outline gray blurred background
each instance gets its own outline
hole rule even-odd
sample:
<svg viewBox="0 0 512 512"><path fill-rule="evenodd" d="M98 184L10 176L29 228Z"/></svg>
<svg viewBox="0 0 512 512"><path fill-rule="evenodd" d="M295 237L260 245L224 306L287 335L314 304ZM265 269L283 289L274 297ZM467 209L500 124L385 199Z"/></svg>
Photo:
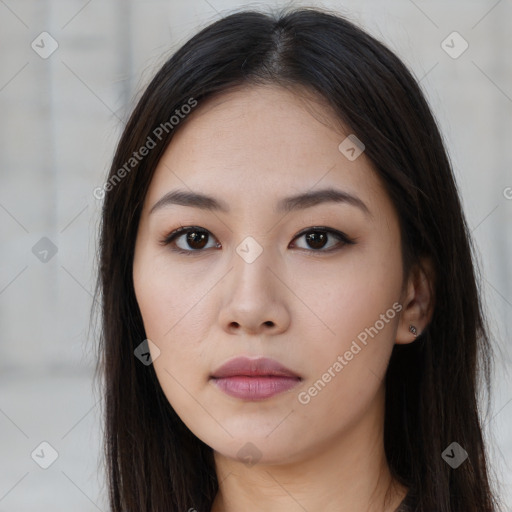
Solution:
<svg viewBox="0 0 512 512"><path fill-rule="evenodd" d="M122 126L140 91L167 56L196 31L221 16L244 7L279 6L284 2L236 2L228 0L0 0L0 167L1 177L0 200L0 512L107 510L101 455L101 396L92 379L95 362L95 339L88 329L95 274L96 234L101 203L92 193L104 181ZM512 58L512 1L368 1L293 2L297 5L321 6L341 11L395 51L420 81L439 122L451 156L467 216L480 257L483 273L482 284L497 354L492 409L484 424L495 474L507 511L512 511L512 388L511 384L512 284Z"/></svg>

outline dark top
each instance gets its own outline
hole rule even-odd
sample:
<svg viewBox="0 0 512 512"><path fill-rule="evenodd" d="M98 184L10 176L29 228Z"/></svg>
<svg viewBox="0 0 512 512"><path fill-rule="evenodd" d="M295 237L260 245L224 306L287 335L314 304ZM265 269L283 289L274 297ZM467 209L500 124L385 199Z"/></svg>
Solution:
<svg viewBox="0 0 512 512"><path fill-rule="evenodd" d="M410 489L404 499L399 506L394 512L417 512L417 499L413 491Z"/></svg>

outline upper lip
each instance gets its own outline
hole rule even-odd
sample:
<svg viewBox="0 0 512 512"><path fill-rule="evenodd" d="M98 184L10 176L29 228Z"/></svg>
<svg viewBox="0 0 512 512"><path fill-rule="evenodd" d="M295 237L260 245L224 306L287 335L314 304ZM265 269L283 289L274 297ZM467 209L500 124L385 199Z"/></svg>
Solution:
<svg viewBox="0 0 512 512"><path fill-rule="evenodd" d="M213 378L218 378L238 376L276 376L300 378L296 373L284 366L274 359L263 357L252 358L244 356L239 356L229 360L214 371L211 376Z"/></svg>

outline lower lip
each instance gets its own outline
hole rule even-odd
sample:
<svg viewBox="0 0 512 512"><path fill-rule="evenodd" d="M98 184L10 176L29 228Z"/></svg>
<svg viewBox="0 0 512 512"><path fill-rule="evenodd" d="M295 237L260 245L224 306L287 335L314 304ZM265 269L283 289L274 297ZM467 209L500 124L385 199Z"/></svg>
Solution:
<svg viewBox="0 0 512 512"><path fill-rule="evenodd" d="M213 379L214 383L225 393L234 397L246 400L259 400L266 399L292 388L300 382L300 378L290 377L275 377L277 376L261 377L235 376L234 377L216 378Z"/></svg>

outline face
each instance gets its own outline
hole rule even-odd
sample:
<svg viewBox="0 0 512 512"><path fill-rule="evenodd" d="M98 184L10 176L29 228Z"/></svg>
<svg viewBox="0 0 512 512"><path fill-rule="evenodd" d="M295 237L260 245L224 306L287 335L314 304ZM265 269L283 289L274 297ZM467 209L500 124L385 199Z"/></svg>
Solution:
<svg viewBox="0 0 512 512"><path fill-rule="evenodd" d="M200 104L176 133L156 169L143 206L136 243L133 271L134 285L158 380L170 404L190 430L218 453L237 460L248 450L262 462L295 461L349 435L359 425L377 423L367 419L383 416L383 378L395 340L402 297L402 270L400 230L395 210L364 152L355 159L348 140L339 147L350 132L341 132L327 107L284 89L267 86L255 86L226 93ZM260 376L239 369L236 376L219 378L218 367L236 356L271 358L292 372L293 376L270 376L271 371L260 367ZM193 204L181 199L159 201L168 194L177 190L190 194L204 194L216 200ZM328 188L340 193L337 200L326 194L301 201L285 199L294 196L317 193Z"/></svg>

